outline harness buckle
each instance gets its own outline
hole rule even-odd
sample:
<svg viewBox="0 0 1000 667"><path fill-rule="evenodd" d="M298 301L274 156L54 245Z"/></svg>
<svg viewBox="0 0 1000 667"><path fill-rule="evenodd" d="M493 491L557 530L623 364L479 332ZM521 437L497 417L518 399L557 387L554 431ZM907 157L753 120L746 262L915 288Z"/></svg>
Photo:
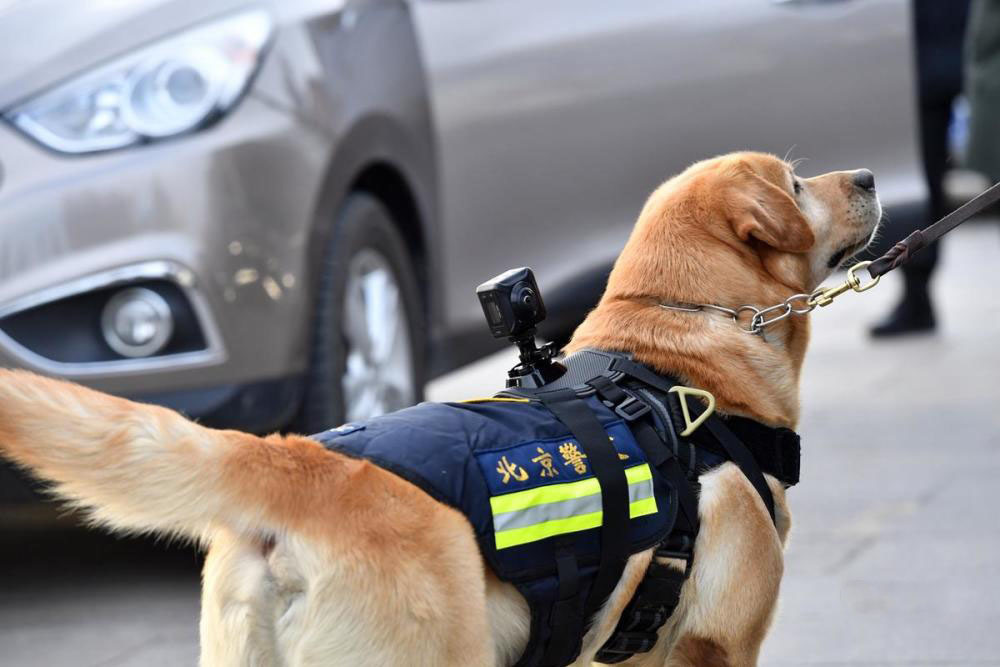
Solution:
<svg viewBox="0 0 1000 667"><path fill-rule="evenodd" d="M656 632L626 631L615 633L607 644L601 648L599 654L611 654L603 659L599 658L602 662L606 662L616 654L624 654L628 657L636 653L644 653L650 651L656 644L658 637ZM617 662L621 660L613 660Z"/></svg>
<svg viewBox="0 0 1000 667"><path fill-rule="evenodd" d="M624 419L629 422L633 421L651 412L651 407L646 403L630 395L623 401L614 407L614 412Z"/></svg>
<svg viewBox="0 0 1000 667"><path fill-rule="evenodd" d="M686 578L690 573L693 563L694 537L681 533L674 532L666 540L656 547L654 554L654 558L667 558L681 560L685 562L685 570L682 577Z"/></svg>

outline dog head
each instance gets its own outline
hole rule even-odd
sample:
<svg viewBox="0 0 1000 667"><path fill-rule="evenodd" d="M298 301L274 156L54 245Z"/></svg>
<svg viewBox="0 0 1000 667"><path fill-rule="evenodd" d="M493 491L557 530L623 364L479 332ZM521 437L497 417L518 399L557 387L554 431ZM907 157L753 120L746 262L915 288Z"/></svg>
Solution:
<svg viewBox="0 0 1000 667"><path fill-rule="evenodd" d="M762 260L776 277L807 291L813 289L843 262L867 246L873 237L881 216L881 208L875 189L874 175L866 169L833 172L809 178L803 178L795 174L794 166L771 155L755 153L744 153L720 159L714 172L724 182L719 184L726 194L723 206L726 217L738 239L756 249Z"/></svg>
<svg viewBox="0 0 1000 667"><path fill-rule="evenodd" d="M641 295L691 303L712 303L734 307L742 305L770 306L793 293L810 293L843 262L864 248L872 239L882 214L871 172L865 169L832 172L807 179L797 175L792 164L768 154L743 152L699 162L658 188L646 203L631 238L609 282L608 295L630 298Z"/></svg>
<svg viewBox="0 0 1000 667"><path fill-rule="evenodd" d="M769 424L794 425L798 414L798 379L808 340L808 317L784 317L759 336L746 335L751 313L745 309L738 324L717 309L694 313L662 308L660 304L710 304L735 309L745 305L761 309L783 303L789 296L811 293L843 261L863 248L873 238L881 213L872 175L866 170L832 172L811 178L797 176L792 165L774 156L760 153L736 153L697 163L659 187L646 202L630 238L613 269L601 301L575 333L566 350L568 354L585 347L628 351L641 361L715 394L721 411L753 416Z"/></svg>

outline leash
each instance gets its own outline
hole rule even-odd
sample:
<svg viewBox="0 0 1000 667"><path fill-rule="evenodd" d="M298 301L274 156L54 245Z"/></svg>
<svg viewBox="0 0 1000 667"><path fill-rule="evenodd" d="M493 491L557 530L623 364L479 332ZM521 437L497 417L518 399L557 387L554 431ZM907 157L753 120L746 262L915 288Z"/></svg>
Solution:
<svg viewBox="0 0 1000 667"><path fill-rule="evenodd" d="M763 335L765 328L794 315L806 315L816 308L830 305L835 298L848 291L863 292L876 286L883 275L905 264L918 252L975 215L1000 200L1000 183L997 183L971 200L926 228L916 231L897 243L887 252L876 260L859 262L848 269L846 279L842 284L832 287L819 287L810 294L795 294L778 304L764 308L748 305L732 308L711 304L658 304L661 308L679 312L699 312L709 310L723 313L731 317L738 327L747 334ZM871 280L866 283L858 276L858 272L867 268ZM741 324L740 319L746 313L752 313L746 325Z"/></svg>
<svg viewBox="0 0 1000 667"><path fill-rule="evenodd" d="M928 245L937 241L944 235L1000 199L1000 183L997 183L971 200L930 226L922 230L917 230L895 245L881 257L875 260L867 267L871 277L875 279L904 264L915 254Z"/></svg>

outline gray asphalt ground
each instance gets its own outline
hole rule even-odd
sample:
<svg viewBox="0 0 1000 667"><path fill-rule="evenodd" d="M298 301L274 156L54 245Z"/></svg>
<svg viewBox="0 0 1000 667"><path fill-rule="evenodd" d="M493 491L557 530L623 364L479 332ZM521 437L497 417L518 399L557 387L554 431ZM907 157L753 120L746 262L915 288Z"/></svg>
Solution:
<svg viewBox="0 0 1000 667"><path fill-rule="evenodd" d="M794 522L779 613L761 659L764 666L1000 665L1000 510L996 502L996 480L1000 474L1000 350L1000 298L995 267L1000 265L1000 232L996 224L964 227L949 237L934 290L943 327L937 335L874 345L865 337L865 326L889 310L901 286L894 275L870 293L846 295L813 315L813 342L803 375L803 482L789 493ZM8 513L7 529L0 531L0 665L97 666L193 665L196 659L198 558L191 550L155 548L144 542L115 540L21 516L15 525ZM429 387L429 398L442 401L488 394L500 384L512 357L504 352L439 380Z"/></svg>

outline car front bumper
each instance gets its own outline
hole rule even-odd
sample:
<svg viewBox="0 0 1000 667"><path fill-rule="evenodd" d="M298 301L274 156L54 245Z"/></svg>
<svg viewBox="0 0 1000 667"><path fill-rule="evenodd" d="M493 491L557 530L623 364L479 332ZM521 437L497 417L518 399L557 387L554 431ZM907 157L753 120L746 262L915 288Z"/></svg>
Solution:
<svg viewBox="0 0 1000 667"><path fill-rule="evenodd" d="M270 395L278 406L263 406L276 417L287 413L298 392L289 388L305 367L310 323L307 256L322 168L305 157L320 154L315 145L325 139L291 115L250 95L227 117L209 129L171 141L112 153L75 157L59 155L38 146L7 125L0 126L0 366L24 368L77 381L110 393L152 399L221 425L256 429L273 427L273 419L247 419L247 406L261 407ZM200 334L185 349L142 358L125 358L98 348L101 300L119 288L146 281L176 292L190 309L189 325Z"/></svg>

